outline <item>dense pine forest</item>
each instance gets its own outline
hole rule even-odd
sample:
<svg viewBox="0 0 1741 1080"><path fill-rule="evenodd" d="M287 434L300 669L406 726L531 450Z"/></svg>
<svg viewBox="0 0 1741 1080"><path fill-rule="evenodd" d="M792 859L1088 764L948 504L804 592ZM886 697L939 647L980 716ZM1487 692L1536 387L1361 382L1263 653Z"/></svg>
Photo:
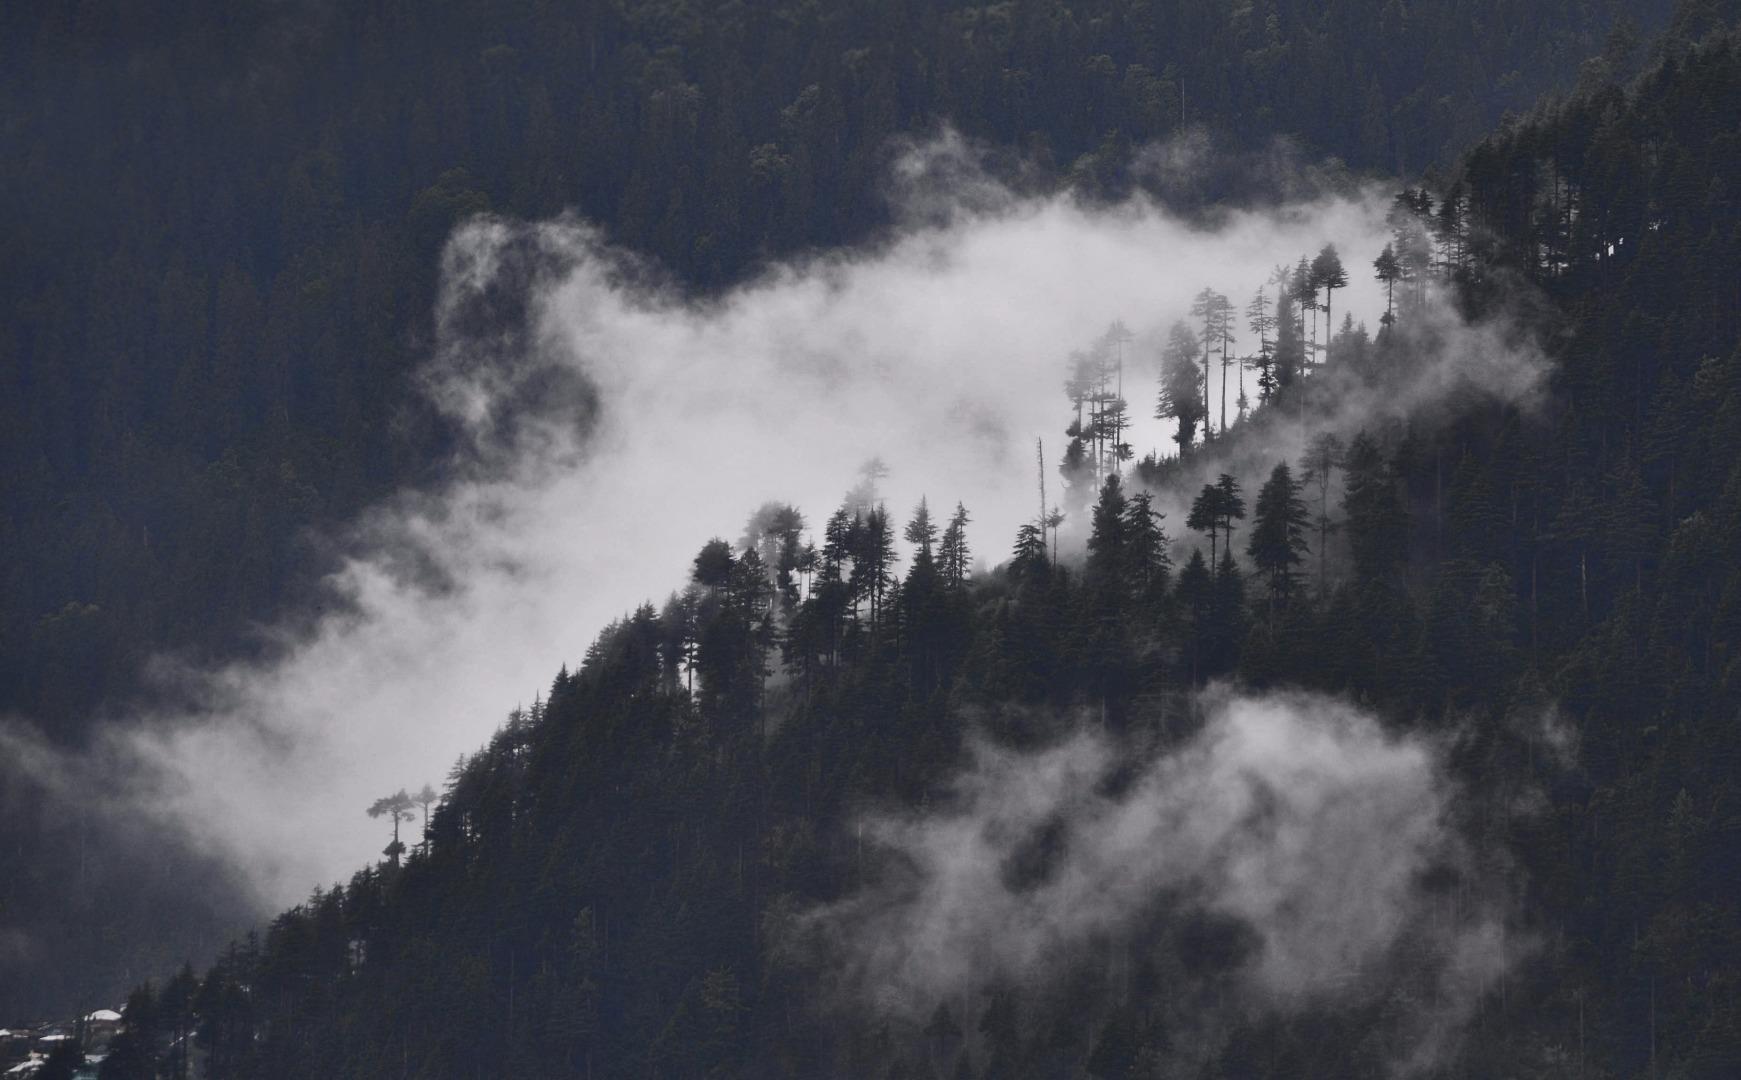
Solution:
<svg viewBox="0 0 1741 1080"><path fill-rule="evenodd" d="M1741 190L1741 32L1671 35L1634 80L1597 79L1498 127L1431 183L1397 195L1392 243L1372 266L1344 265L1336 250L1275 253L1282 272L1235 301L1209 291L1169 341L1159 385L1111 390L1119 327L1060 370L1059 429L1069 443L1044 477L1060 498L990 552L973 550L971 491L900 509L879 499L874 464L824 522L772 503L698 550L687 587L622 619L450 775L423 828L399 801L388 857L236 942L213 967L137 989L102 1076L185 1075L189 1037L210 1076L868 1076L1013 1077L1461 1075L1733 1077L1741 1068L1738 767L1741 763ZM1398 1067L1406 1018L1427 1008L1419 987L1392 973L1340 1006L1287 1011L1209 1009L1250 955L1237 925L1188 920L1122 966L1094 951L1057 986L999 983L913 1014L909 1000L831 1008L828 973L800 943L807 912L828 911L900 868L855 826L864 807L944 806L976 740L1035 752L1085 725L1138 762L1191 743L1225 687L1333 694L1447 750L1466 836L1523 891L1514 914L1522 959L1476 995L1463 1032L1431 1060ZM1434 295L1475 316L1525 307L1555 364L1544 402L1534 408L1477 399L1340 436L1327 429L1296 457L1246 465L1268 426L1328 416L1350 392L1393 393L1426 360ZM1377 276L1392 299L1375 333L1334 317L1335 292L1354 274ZM1122 437L1128 410L1151 408L1179 424L1176 450L1138 460ZM1001 873L1011 893L1044 887L1062 842L1042 830ZM1467 866L1421 885L1460 911L1478 875ZM1227 403L1205 395L1211 365L1244 369L1250 391ZM1054 547L1063 514L1086 524L1080 559Z"/></svg>
<svg viewBox="0 0 1741 1080"><path fill-rule="evenodd" d="M1390 208L1391 245L1371 264L1333 249L1273 252L1278 272L1234 297L1204 289L1138 378L1124 327L1083 327L1084 351L1061 362L1033 522L996 538L975 527L973 490L891 506L873 461L825 518L776 501L720 523L676 592L624 616L439 786L379 802L384 859L212 953L253 911L228 869L149 831L104 837L23 769L0 769L0 998L10 1014L88 1006L94 989L135 986L100 1075L1017 1077L1459 1075L1731 1077L1741 1072L1741 814L1741 190L1741 37L1732 3L1350 3L867 4L183 6L174 17L45 2L0 12L0 551L0 713L72 747L128 701L176 692L144 676L151 654L259 655L283 644L248 628L307 610L344 521L387 492L439 482L463 444L409 387L431 341L440 247L455 224L483 209L534 219L575 207L699 294L742 280L781 254L872 237L899 224L886 179L902 138L948 123L1012 154L1012 183L1106 200L1149 185L1185 210L1272 197L1291 156L1412 179ZM1151 774L1221 738L1230 695L1273 695L1380 718L1387 747L1432 746L1459 849L1413 881L1432 917L1304 1006L1257 1007L1238 990L1258 951L1248 928L1173 896L1145 915L1146 951L1100 932L1042 982L993 974L964 992L857 994L831 927L886 902L913 868L887 823L949 812L993 750L1037 763L1084 736L1112 757L1091 798L1117 806ZM1480 396L1344 429L1344 400L1407 397L1438 349L1434 310L1521 326L1553 364L1538 401ZM1074 841L1062 810L1019 840L993 876L1017 898L1051 889ZM1442 941L1501 907L1505 961L1455 996ZM1187 190L1159 183L1155 139L1209 161ZM1373 328L1346 317L1339 292L1376 278L1388 302ZM1126 434L1136 413L1177 427L1173 446L1140 458ZM1313 437L1276 454L1282 427Z"/></svg>
<svg viewBox="0 0 1741 1080"><path fill-rule="evenodd" d="M1441 161L1547 89L1624 70L1669 15L1669 2L1354 4L1327 14L1306 3L1258 4L1215 18L1189 4L523 4L185 4L173 11L44 1L0 10L0 325L0 714L75 749L109 716L180 691L149 674L161 653L200 661L269 654L283 641L260 626L295 622L327 600L316 584L344 553L344 522L393 490L441 483L455 450L450 431L412 385L431 344L441 245L456 222L487 208L535 219L574 207L700 290L741 279L781 253L861 238L891 223L884 183L900 137L948 123L1024 154L1037 185L1124 186L1133 151L1199 123L1233 145L1265 150L1275 136L1385 172ZM218 941L252 912L225 872L155 836L153 856L46 798L40 776L0 770L0 905L11 956L0 972L0 1007L70 1001ZM1195 197L1235 195L1247 171L1227 170Z"/></svg>
<svg viewBox="0 0 1741 1080"><path fill-rule="evenodd" d="M783 253L865 238L895 224L886 179L902 140L947 124L1020 157L1019 182L1107 197L1146 184L1189 206L1270 196L1288 161L1332 158L1388 176L1446 166L1511 110L1524 111L1545 92L1608 85L1642 64L1658 31L1696 40L1723 5L1605 0L1496 0L1196 3L821 4L739 3L182 4L174 10L41 0L0 10L0 676L0 716L76 749L108 718L181 692L150 672L162 653L201 662L270 654L285 638L258 628L293 624L328 600L316 584L345 552L345 522L390 492L443 482L457 445L413 382L430 345L441 246L456 222L485 209L536 219L573 207L698 291L741 280ZM41 778L23 768L0 770L0 915L9 958L0 971L0 1006L72 1001L214 944L253 913L227 874L161 835L142 845L47 797ZM1200 155L1187 188L1162 184L1154 139L1206 140L1225 153Z"/></svg>
<svg viewBox="0 0 1741 1080"><path fill-rule="evenodd" d="M1128 186L1133 149L1201 123L1232 145L1265 149L1278 134L1298 139L1302 152L1401 175L1450 160L1502 116L1553 88L1626 70L1669 16L1669 0L1380 3L1256 3L1215 15L1195 4L537 4L492 1L460 4L185 4L169 20L151 9L21 2L0 15L0 260L4 260L0 469L10 495L0 540L10 554L0 589L0 709L23 712L70 740L85 731L99 702L137 688L139 662L153 649L232 650L248 623L290 608L325 554L299 543L299 527L342 520L368 501L439 468L444 432L405 385L428 343L441 244L455 221L486 208L538 219L572 207L698 288L736 280L776 253L855 240L890 222L885 184L898 137L947 123L1025 155L1041 184L1069 180L1090 191ZM1239 195L1246 169L1206 180L1201 199Z"/></svg>

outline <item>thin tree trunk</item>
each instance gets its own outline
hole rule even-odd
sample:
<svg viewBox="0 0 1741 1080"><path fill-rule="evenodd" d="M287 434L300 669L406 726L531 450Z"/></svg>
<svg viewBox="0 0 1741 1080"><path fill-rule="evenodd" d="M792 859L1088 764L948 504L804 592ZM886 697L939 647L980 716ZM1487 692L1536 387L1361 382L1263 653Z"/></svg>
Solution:
<svg viewBox="0 0 1741 1080"><path fill-rule="evenodd" d="M1227 403L1227 396L1226 392L1228 381L1227 377L1228 365L1225 343L1223 347L1222 368L1223 377L1220 396L1221 430L1225 432L1227 425L1226 409Z"/></svg>
<svg viewBox="0 0 1741 1080"><path fill-rule="evenodd" d="M1332 305L1333 301L1333 288L1326 287L1326 334L1324 354L1324 362L1326 366L1330 363L1331 355L1329 349L1334 332L1333 311Z"/></svg>
<svg viewBox="0 0 1741 1080"><path fill-rule="evenodd" d="M1203 364L1204 376L1204 392L1203 396L1204 418L1204 442L1210 441L1212 424L1208 417L1208 405L1210 398L1210 351L1206 341Z"/></svg>

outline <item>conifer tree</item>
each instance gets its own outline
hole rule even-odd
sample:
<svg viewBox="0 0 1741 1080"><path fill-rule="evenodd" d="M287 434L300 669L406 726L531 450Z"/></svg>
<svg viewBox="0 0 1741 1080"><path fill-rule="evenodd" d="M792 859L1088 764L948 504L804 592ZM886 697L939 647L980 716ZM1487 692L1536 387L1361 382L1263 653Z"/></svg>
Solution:
<svg viewBox="0 0 1741 1080"><path fill-rule="evenodd" d="M1468 251L1468 198L1460 182L1445 192L1434 220L1433 232L1441 253L1441 272L1446 279L1452 279L1466 268Z"/></svg>
<svg viewBox="0 0 1741 1080"><path fill-rule="evenodd" d="M824 540L818 574L825 579L840 580L844 575L854 547L854 519L847 507L843 505L832 514L824 528Z"/></svg>
<svg viewBox="0 0 1741 1080"><path fill-rule="evenodd" d="M692 581L708 589L710 596L716 595L722 590L729 589L734 577L735 560L730 544L723 539L715 537L704 545L693 561Z"/></svg>
<svg viewBox="0 0 1741 1080"><path fill-rule="evenodd" d="M1190 627L1188 654L1190 658L1190 677L1193 685L1200 681L1206 641L1211 632L1216 597L1213 578L1201 550L1196 549L1179 575L1178 597Z"/></svg>
<svg viewBox="0 0 1741 1080"><path fill-rule="evenodd" d="M1218 509L1221 495L1213 484L1205 484L1193 501L1186 520L1187 527L1195 531L1205 534L1211 541L1211 563L1215 563L1218 550L1220 523Z"/></svg>
<svg viewBox="0 0 1741 1080"><path fill-rule="evenodd" d="M737 546L739 550L755 549L783 605L789 610L798 601L798 588L794 579L805 523L803 515L796 507L778 502L770 502L762 505L749 519Z"/></svg>
<svg viewBox="0 0 1741 1080"><path fill-rule="evenodd" d="M1174 324L1161 357L1161 386L1155 418L1176 420L1178 426L1174 436L1182 457L1193 445L1197 423L1203 416L1203 399L1195 368L1197 341L1189 326L1182 321Z"/></svg>
<svg viewBox="0 0 1741 1080"><path fill-rule="evenodd" d="M1233 521L1245 519L1245 503L1241 496L1241 488L1236 478L1229 473L1221 473L1215 485L1218 497L1216 509L1225 535L1224 552L1231 558Z"/></svg>
<svg viewBox="0 0 1741 1080"><path fill-rule="evenodd" d="M1125 509L1124 535L1127 552L1127 573L1133 582L1134 589L1139 596L1151 596L1164 591L1169 563L1167 538L1160 524L1164 515L1154 509L1152 495L1146 491L1139 491L1128 497Z"/></svg>
<svg viewBox="0 0 1741 1080"><path fill-rule="evenodd" d="M1119 474L1114 472L1106 478L1093 512L1088 548L1088 574L1098 583L1117 582L1127 567L1126 511L1127 507Z"/></svg>
<svg viewBox="0 0 1741 1080"><path fill-rule="evenodd" d="M99 1076L121 1080L156 1080L161 1063L158 1051L160 1025L157 995L151 983L147 982L131 993L122 1012L124 1020L122 1029L111 1041ZM221 1023L220 1008L207 1008L214 1022ZM226 1050L229 1046L219 1046L214 1051ZM221 1057L215 1051L212 1057Z"/></svg>
<svg viewBox="0 0 1741 1080"><path fill-rule="evenodd" d="M1090 455L1090 443L1081 435L1072 435L1066 445L1065 452L1059 464L1059 474L1064 480L1066 502L1074 511L1085 505L1094 480L1094 467Z"/></svg>
<svg viewBox="0 0 1741 1080"><path fill-rule="evenodd" d="M1235 336L1235 309L1226 295L1217 294L1217 326L1220 338L1219 346L1221 375L1220 398L1220 426L1223 433L1227 428L1227 398L1229 382L1229 369L1237 363L1232 353L1233 343ZM1244 407L1243 377L1241 376L1240 393L1236 403L1237 413L1243 417Z"/></svg>
<svg viewBox="0 0 1741 1080"><path fill-rule="evenodd" d="M873 456L861 465L854 485L847 493L845 505L850 515L867 515L881 500L879 484L889 475L889 468L880 457Z"/></svg>
<svg viewBox="0 0 1741 1080"><path fill-rule="evenodd" d="M1364 431L1350 443L1345 459L1345 490L1343 505L1355 571L1365 581L1379 581L1400 564L1406 551L1407 515L1396 489L1395 478L1376 441Z"/></svg>
<svg viewBox="0 0 1741 1080"><path fill-rule="evenodd" d="M367 810L368 816L372 818L388 817L392 824L392 840L384 851L393 866L398 866L401 854L406 850L399 837L400 824L416 819L412 809L415 804L410 796L403 788L393 794L376 800Z"/></svg>
<svg viewBox="0 0 1741 1080"><path fill-rule="evenodd" d="M923 496L903 532L903 538L916 547L915 560L921 559L929 565L933 562L933 548L937 540L939 530L932 520L928 508L928 500Z"/></svg>
<svg viewBox="0 0 1741 1080"><path fill-rule="evenodd" d="M1303 362L1301 368L1301 374L1309 372L1315 362L1316 342L1316 313L1318 306L1316 300L1317 285L1309 257L1302 255L1295 266L1289 281L1288 291L1298 310L1298 337L1301 343ZM1307 312L1312 312L1312 326L1309 333L1307 326Z"/></svg>
<svg viewBox="0 0 1741 1080"><path fill-rule="evenodd" d="M1093 440L1098 421L1095 414L1098 377L1096 361L1089 351L1079 350L1071 353L1069 375L1065 383L1065 390L1074 408L1074 418L1065 431L1068 442L1060 464L1060 471L1069 487L1087 484L1097 471L1098 453ZM1084 406L1090 406L1088 413L1084 415Z"/></svg>
<svg viewBox="0 0 1741 1080"><path fill-rule="evenodd" d="M862 606L869 601L873 606L872 616L874 622L874 608L871 560L866 549L867 537L866 514L861 511L854 513L846 531L847 569L846 578L847 594L850 601L852 623L856 627L860 618Z"/></svg>
<svg viewBox="0 0 1741 1080"><path fill-rule="evenodd" d="M1268 402L1276 390L1274 357L1270 335L1276 326L1276 319L1272 311L1264 288L1261 286L1245 309L1248 329L1256 339L1257 351L1244 359L1243 368L1256 371L1260 402ZM1241 380L1241 400L1244 400L1243 374Z"/></svg>
<svg viewBox="0 0 1741 1080"><path fill-rule="evenodd" d="M1207 418L1207 410L1211 397L1211 360L1218 346L1225 354L1230 307L1225 296L1210 288L1204 288L1194 299L1191 314L1200 321L1201 329L1198 333L1202 362L1201 395L1205 412L1205 442L1213 433ZM1222 430L1225 430L1225 384L1222 395Z"/></svg>
<svg viewBox="0 0 1741 1080"><path fill-rule="evenodd" d="M752 548L743 552L737 559L731 570L728 602L746 615L757 617L768 613L777 594L759 550Z"/></svg>
<svg viewBox="0 0 1741 1080"><path fill-rule="evenodd" d="M937 601L942 581L934 551L938 529L930 517L927 500L923 498L903 531L904 538L916 547L906 575L895 594L891 609L897 613L897 650L908 654L916 683L928 687L934 685L937 672L937 644L933 635L940 616Z"/></svg>
<svg viewBox="0 0 1741 1080"><path fill-rule="evenodd" d="M1340 527L1328 515L1328 497L1335 469L1341 466L1345 450L1339 437L1333 432L1322 432L1310 443L1302 460L1303 470L1302 481L1316 488L1318 508L1314 523L1318 532L1319 589L1322 596L1327 590L1327 536Z"/></svg>
<svg viewBox="0 0 1741 1080"><path fill-rule="evenodd" d="M1114 321L1108 328L1098 345L1097 353L1108 358L1106 362L1111 381L1100 414L1100 424L1103 431L1105 466L1107 470L1116 469L1133 454L1124 437L1127 421L1128 404L1122 395L1122 384L1125 348L1134 336L1121 321Z"/></svg>
<svg viewBox="0 0 1741 1080"><path fill-rule="evenodd" d="M1272 394L1293 389L1300 380L1305 364L1304 348L1293 310L1293 294L1286 287L1277 293L1275 324L1277 334L1273 357Z"/></svg>
<svg viewBox="0 0 1741 1080"><path fill-rule="evenodd" d="M422 843L427 848L429 836L429 815L431 806L438 800L439 796L431 784L425 783L412 797L413 801L422 809Z"/></svg>
<svg viewBox="0 0 1741 1080"><path fill-rule="evenodd" d="M76 1038L70 1038L56 1043L41 1062L40 1067L31 1075L38 1080L74 1080L85 1060Z"/></svg>
<svg viewBox="0 0 1741 1080"><path fill-rule="evenodd" d="M1086 436L1089 447L1091 469L1096 488L1104 474L1108 458L1108 446L1111 436L1111 422L1107 412L1113 396L1111 389L1112 371L1111 355L1108 341L1103 336L1091 343L1088 354L1092 377L1092 388L1089 400L1090 410Z"/></svg>
<svg viewBox="0 0 1741 1080"><path fill-rule="evenodd" d="M1294 595L1299 580L1295 569L1308 549L1305 534L1309 512L1300 497L1300 489L1285 461L1275 466L1269 478L1260 489L1254 508L1253 525L1248 538L1247 551L1259 573L1267 580L1270 608L1286 605Z"/></svg>
<svg viewBox="0 0 1741 1080"><path fill-rule="evenodd" d="M1345 287L1348 283L1347 275L1335 245L1326 243L1312 263L1312 273L1318 287L1323 288L1325 295L1324 303L1326 334L1324 362L1328 364L1331 359L1329 344L1333 329L1333 294L1336 289Z"/></svg>
<svg viewBox="0 0 1741 1080"><path fill-rule="evenodd" d="M1230 550L1233 522L1245 518L1245 508L1237 480L1230 474L1223 473L1214 484L1205 484L1193 502L1187 520L1187 527L1205 533L1211 540L1211 564L1218 565L1217 553L1220 549L1219 542L1224 532L1226 548Z"/></svg>
<svg viewBox="0 0 1741 1080"><path fill-rule="evenodd" d="M966 536L965 529L970 520L963 504L959 501L942 536L939 549L939 557L943 581L948 588L957 589L966 584L971 554Z"/></svg>
<svg viewBox="0 0 1741 1080"><path fill-rule="evenodd" d="M1405 284L1405 307L1416 307L1423 301L1432 264L1432 239L1423 221L1431 214L1433 202L1431 194L1424 189L1406 189L1397 195L1387 218L1392 230L1392 248L1399 272L1398 280Z"/></svg>
<svg viewBox="0 0 1741 1080"><path fill-rule="evenodd" d="M1070 354L1068 373L1063 388L1074 409L1074 420L1068 433L1079 437L1085 429L1083 409L1094 389L1094 376L1092 360L1086 351L1075 351Z"/></svg>
<svg viewBox="0 0 1741 1080"><path fill-rule="evenodd" d="M1387 242L1384 248L1374 262L1375 278L1385 285L1386 293L1386 310L1380 321L1383 327L1390 327L1394 322L1394 291L1396 283L1402 278L1403 270L1392 243Z"/></svg>
<svg viewBox="0 0 1741 1080"><path fill-rule="evenodd" d="M893 571L896 560L892 527L886 507L879 504L865 516L860 537L860 546L855 566L862 562L864 571L862 579L866 597L870 600L873 629L883 612L887 593L894 580Z"/></svg>
<svg viewBox="0 0 1741 1080"><path fill-rule="evenodd" d="M1017 580L1027 580L1045 577L1049 568L1047 554L1047 546L1043 531L1038 523L1026 522L1019 526L1009 570L1010 576Z"/></svg>
<svg viewBox="0 0 1741 1080"><path fill-rule="evenodd" d="M681 593L672 593L662 610L659 621L661 629L661 652L668 685L675 690L681 681L692 692L695 652L697 639L698 595L696 586L692 585Z"/></svg>
<svg viewBox="0 0 1741 1080"><path fill-rule="evenodd" d="M1057 560L1058 530L1065 519L1064 513L1054 506L1046 514L1042 520L1042 538L1046 530L1050 530L1051 536L1051 553L1050 557L1052 564L1056 566Z"/></svg>

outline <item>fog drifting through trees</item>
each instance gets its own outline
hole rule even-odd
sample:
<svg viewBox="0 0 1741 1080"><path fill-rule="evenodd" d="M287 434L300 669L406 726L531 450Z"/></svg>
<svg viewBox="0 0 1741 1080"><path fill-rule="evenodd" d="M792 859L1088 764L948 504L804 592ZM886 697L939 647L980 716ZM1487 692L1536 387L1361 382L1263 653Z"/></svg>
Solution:
<svg viewBox="0 0 1741 1080"><path fill-rule="evenodd" d="M862 828L871 847L869 884L840 902L800 914L791 923L789 947L822 972L840 1022L870 1030L887 1023L900 1039L915 1041L940 1005L971 1017L1011 988L1056 987L1077 975L1075 1011L1084 1016L1132 995L1128 970L1149 963L1167 974L1152 1002L1183 1035L1176 1050L1182 1068L1245 1016L1349 1005L1408 988L1375 1036L1389 1043L1399 1075L1429 1068L1485 993L1530 949L1530 939L1507 926L1514 897L1509 867L1474 856L1458 831L1455 785L1447 775L1443 746L1423 734L1388 735L1374 718L1336 700L1304 694L1251 695L1215 686L1201 696L1207 724L1188 740L1149 759L1089 724L1064 743L1028 754L981 742L945 804L931 810L872 813ZM1216 962L1180 963L1186 948L1207 952Z"/></svg>
<svg viewBox="0 0 1741 1080"><path fill-rule="evenodd" d="M32 759L67 790L106 791L104 811L162 817L244 870L267 906L291 902L375 856L381 833L360 811L383 791L439 777L486 736L504 702L528 699L610 619L683 583L692 553L708 535L771 498L797 504L816 532L865 459L879 455L891 469L879 492L901 512L927 494L937 508L968 501L975 550L999 559L1017 525L1037 514L1034 438L1063 449L1065 359L1119 319L1134 331L1123 372L1136 454L1169 449L1172 431L1150 417L1164 335L1204 286L1245 298L1281 264L1333 242L1352 273L1335 306L1376 329L1386 295L1367 269L1387 241L1388 188L1227 215L1213 228L1178 221L1144 200L1106 207L1014 196L974 169L972 149L948 137L916 151L900 172L916 224L863 250L825 252L784 264L714 300L690 301L660 285L658 272L605 245L585 222L477 220L456 233L445 256L441 339L423 385L470 433L456 481L440 492L407 492L366 515L343 540L355 554L331 583L338 603L275 664L200 671L165 662L163 672L199 704L184 714L110 725L87 757L67 760L36 747ZM1427 407L1471 380L1510 401L1530 396L1541 373L1539 357L1504 328L1467 328L1438 306L1427 320L1443 346L1407 395L1340 403L1340 428ZM1297 456L1310 434L1281 424L1197 458L1205 473L1234 468L1252 492L1277 458ZM1161 498L1169 535L1185 538L1183 505ZM1062 528L1064 550L1080 546L1087 515L1078 512Z"/></svg>

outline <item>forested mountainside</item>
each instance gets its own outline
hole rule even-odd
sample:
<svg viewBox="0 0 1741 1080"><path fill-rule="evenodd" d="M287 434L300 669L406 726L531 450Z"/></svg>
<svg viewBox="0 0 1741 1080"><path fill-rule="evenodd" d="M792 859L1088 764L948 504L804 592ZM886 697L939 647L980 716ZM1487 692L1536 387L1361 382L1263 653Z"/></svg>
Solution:
<svg viewBox="0 0 1741 1080"><path fill-rule="evenodd" d="M1445 164L1501 117L1554 88L1606 82L1648 53L1637 44L1672 22L1677 37L1698 37L1722 4L1660 0L1362 0L1235 3L1021 0L1011 3L329 3L115 5L32 0L0 5L0 634L0 716L77 747L116 704L184 689L141 677L142 664L165 652L199 661L270 653L301 614L330 601L314 584L347 544L346 521L392 492L440 483L455 454L450 435L413 383L430 347L441 248L455 223L486 208L536 220L572 207L697 290L743 279L774 256L872 235L898 215L885 184L902 139L948 124L1019 156L1022 182L1105 192L1179 176L1150 143L1206 129L1240 166L1208 172L1185 196L1205 202L1266 189L1271 138L1291 138L1305 161L1332 157L1385 175ZM38 778L0 770L0 940L34 942L0 966L0 1006L69 1001L193 949L247 910L243 897L169 838L125 842L43 798ZM192 913L183 886L195 869L210 910Z"/></svg>
<svg viewBox="0 0 1741 1080"><path fill-rule="evenodd" d="M1022 153L1049 183L1068 176L1087 189L1123 183L1132 149L1200 122L1236 146L1291 135L1306 153L1401 175L1443 161L1546 90L1612 74L1669 18L1670 0L1395 0L1124 3L605 3L187 3L173 9L44 1L9 4L0 17L0 474L8 498L0 522L0 710L21 712L68 741L83 734L98 703L136 689L139 661L166 648L234 652L249 623L284 611L322 561L300 530L337 523L382 494L429 477L444 454L443 434L406 382L427 347L440 245L457 219L487 208L538 219L572 207L698 287L734 280L771 254L856 239L890 219L883 189L896 137L946 123ZM1245 170L1222 176L1202 197L1222 196Z"/></svg>
<svg viewBox="0 0 1741 1080"><path fill-rule="evenodd" d="M1205 419L1194 366L1211 360L1189 327L1156 400L1184 424L1176 457L1130 464L1117 436L1122 406L1092 366L1070 371L1058 414L1073 442L1064 478L1092 509L1085 562L1055 561L1043 519L1023 527L1000 568L974 577L963 508L895 517L861 486L825 525L775 505L755 514L742 541L705 546L688 589L607 629L579 665L454 771L422 841L279 917L208 972L136 993L104 1077L142 1077L175 1031L195 1030L214 1076L497 1075L1123 1077L1177 1069L1224 1077L1376 1075L1397 1067L1397 1019L1426 1007L1419 986L1396 982L1345 1007L1236 1015L1205 1035L1180 995L1216 995L1245 955L1238 927L1209 923L1164 931L1167 946L1119 965L1089 963L1060 991L1013 983L943 1003L913 1024L878 1021L901 1002L831 1016L819 972L786 947L794 921L892 870L852 824L863 805L944 806L972 730L1017 747L1047 745L1084 720L1136 757L1191 740L1210 680L1328 692L1356 699L1402 733L1445 739L1473 842L1525 885L1518 915L1531 955L1477 995L1467 1034L1430 1065L1444 1075L1733 1077L1741 1068L1738 764L1741 711L1741 253L1741 34L1674 45L1627 90L1600 85L1507 125L1471 149L1442 188L1401 193L1393 245L1377 265L1397 300L1375 337L1346 327L1321 350L1302 320L1338 267L1309 259L1253 328L1256 405L1228 425ZM1279 415L1313 416L1350 388L1391 389L1421 360L1421 293L1441 282L1474 314L1534 294L1556 369L1542 413L1472 400L1458 412L1383 425L1179 494L1179 477L1217 470ZM1041 887L1057 855L1044 832L1000 873L1011 890ZM1432 883L1449 911L1470 903L1470 881L1448 868ZM1151 494L1185 496L1187 519L1156 521Z"/></svg>

